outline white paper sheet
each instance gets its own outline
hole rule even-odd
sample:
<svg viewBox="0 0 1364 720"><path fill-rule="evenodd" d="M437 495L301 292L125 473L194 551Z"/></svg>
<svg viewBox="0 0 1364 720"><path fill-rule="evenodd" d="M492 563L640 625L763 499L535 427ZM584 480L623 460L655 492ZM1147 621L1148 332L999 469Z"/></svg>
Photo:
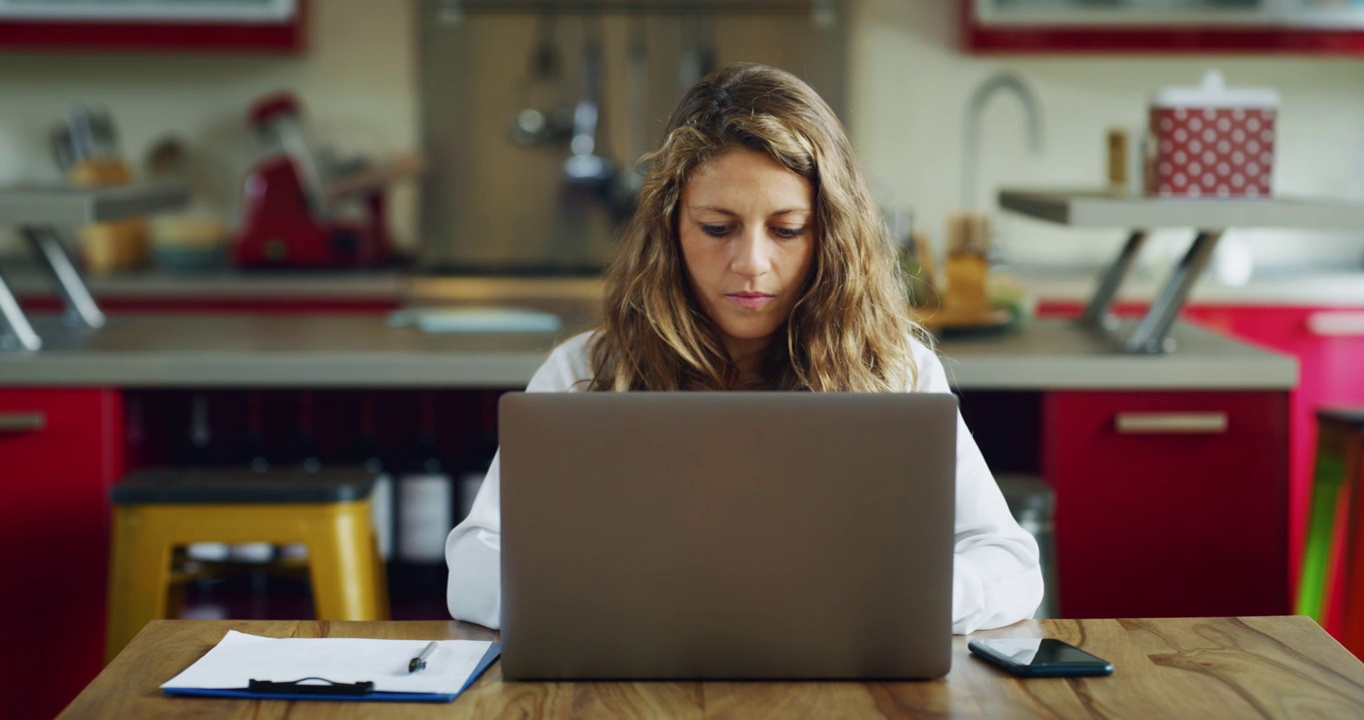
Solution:
<svg viewBox="0 0 1364 720"><path fill-rule="evenodd" d="M426 669L413 673L407 671L410 660L418 655L430 641L415 640L331 638L271 638L230 631L221 642L183 672L160 686L164 689L246 689L251 679L284 682L319 676L338 683L375 682L375 692L455 694L463 686L491 645L488 641L449 640L437 641L437 649L428 657Z"/></svg>

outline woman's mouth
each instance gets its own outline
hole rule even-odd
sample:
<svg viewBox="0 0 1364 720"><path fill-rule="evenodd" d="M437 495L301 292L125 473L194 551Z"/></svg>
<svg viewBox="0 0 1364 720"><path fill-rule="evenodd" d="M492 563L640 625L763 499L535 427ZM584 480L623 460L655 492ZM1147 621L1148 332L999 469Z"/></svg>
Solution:
<svg viewBox="0 0 1364 720"><path fill-rule="evenodd" d="M754 309L759 308L774 300L775 296L770 294L757 292L726 293L725 297L741 307L748 309Z"/></svg>

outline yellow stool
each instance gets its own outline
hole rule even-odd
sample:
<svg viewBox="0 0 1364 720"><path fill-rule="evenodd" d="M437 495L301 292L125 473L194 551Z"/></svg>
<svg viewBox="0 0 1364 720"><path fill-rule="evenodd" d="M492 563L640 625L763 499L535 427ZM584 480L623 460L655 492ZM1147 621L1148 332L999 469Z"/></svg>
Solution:
<svg viewBox="0 0 1364 720"><path fill-rule="evenodd" d="M174 549L198 542L300 544L308 546L308 563L317 620L386 620L389 614L386 573L371 523L370 495L374 475L362 470L343 469L312 473L277 469L261 473L243 469L168 469L135 472L113 487L113 541L106 660L112 660L149 620L167 617L171 580L171 560Z"/></svg>

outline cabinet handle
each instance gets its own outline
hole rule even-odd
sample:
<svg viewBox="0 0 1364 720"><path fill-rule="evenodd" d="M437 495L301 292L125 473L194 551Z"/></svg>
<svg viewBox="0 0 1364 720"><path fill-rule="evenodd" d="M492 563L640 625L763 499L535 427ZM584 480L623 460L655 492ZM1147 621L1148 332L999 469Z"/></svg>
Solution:
<svg viewBox="0 0 1364 720"><path fill-rule="evenodd" d="M1364 336L1364 312L1338 311L1340 312L1319 312L1309 315L1306 322L1308 328L1311 333L1318 336Z"/></svg>
<svg viewBox="0 0 1364 720"><path fill-rule="evenodd" d="M1116 417L1116 427L1119 434L1217 434L1226 433L1228 426L1228 417L1226 412L1157 413L1139 412L1119 413Z"/></svg>
<svg viewBox="0 0 1364 720"><path fill-rule="evenodd" d="M39 412L13 412L11 413L0 413L0 433L15 433L40 431L45 427L46 419L44 414Z"/></svg>

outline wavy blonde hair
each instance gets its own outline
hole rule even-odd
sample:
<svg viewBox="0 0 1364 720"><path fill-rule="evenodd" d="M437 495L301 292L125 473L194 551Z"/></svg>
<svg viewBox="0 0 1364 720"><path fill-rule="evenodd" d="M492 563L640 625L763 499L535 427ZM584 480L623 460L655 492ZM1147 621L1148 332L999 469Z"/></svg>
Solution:
<svg viewBox="0 0 1364 720"><path fill-rule="evenodd" d="M678 206L682 191L696 169L732 149L762 152L810 182L814 190L815 257L811 274L783 327L775 335L761 368L769 389L870 392L904 390L918 384L910 336L925 337L908 315L907 294L888 232L839 120L813 89L790 73L761 65L737 64L720 68L698 82L684 95L669 121L663 146L641 160L649 163L634 212L607 271L604 324L592 339L590 391L734 389L740 372L726 350L719 331L697 301L688 282L678 236Z"/></svg>

